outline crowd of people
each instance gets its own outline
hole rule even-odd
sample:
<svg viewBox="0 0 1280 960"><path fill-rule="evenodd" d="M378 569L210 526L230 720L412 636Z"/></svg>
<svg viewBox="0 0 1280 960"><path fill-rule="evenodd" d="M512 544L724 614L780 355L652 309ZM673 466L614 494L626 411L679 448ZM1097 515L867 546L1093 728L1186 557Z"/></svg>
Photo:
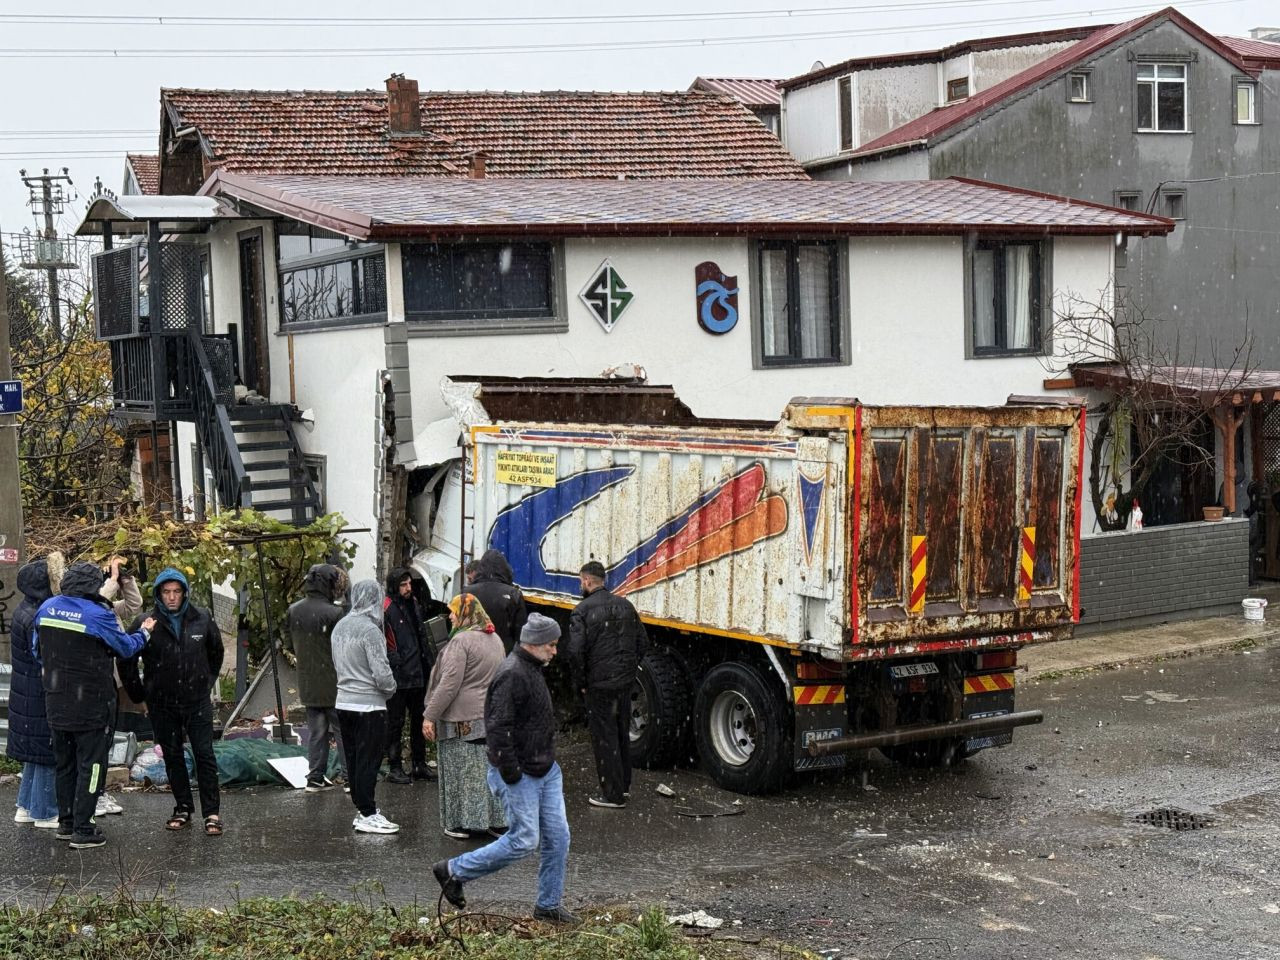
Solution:
<svg viewBox="0 0 1280 960"><path fill-rule="evenodd" d="M459 909L465 906L464 885L535 853L540 859L534 916L558 924L577 920L561 903L570 838L555 742L557 723L543 668L559 653L560 622L530 611L502 552L492 549L466 567L463 588L446 604L433 598L424 580L405 567L393 570L383 585L369 579L350 584L343 568L321 563L307 571L302 598L289 607L283 653L296 667L308 734L306 792L321 793L343 783L355 808L355 832L392 835L401 829L379 809L376 797L381 763L388 761L387 783L437 780L441 830L451 840L486 840L486 844L432 865L442 896ZM120 704L140 702L149 715L175 801L165 828L176 832L190 827L196 809L183 744L190 744L205 835L223 835L211 694L222 666L224 642L213 614L189 601L190 585L180 569L166 568L152 583L154 606L142 616L142 591L121 558L114 558L105 570L87 562L64 566L57 555L25 564L17 578L24 599L12 619L12 681L8 754L23 764L15 822L50 829L77 850L105 844L98 819L123 809L105 790L105 770ZM575 689L584 700L600 787L588 802L600 809L623 809L630 796L630 691L648 639L633 605L608 590L604 565L591 560L580 571L582 599L569 617L568 659ZM427 742L436 744L436 770L427 761ZM408 722L409 768L402 753Z"/></svg>

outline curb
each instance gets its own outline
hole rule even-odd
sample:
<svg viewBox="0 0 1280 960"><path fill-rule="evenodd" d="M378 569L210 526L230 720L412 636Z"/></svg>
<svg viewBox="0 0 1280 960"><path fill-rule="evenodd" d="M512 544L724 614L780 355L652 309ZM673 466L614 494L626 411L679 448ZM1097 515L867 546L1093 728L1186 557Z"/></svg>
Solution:
<svg viewBox="0 0 1280 960"><path fill-rule="evenodd" d="M1218 653L1244 643L1254 646L1261 646L1280 639L1280 626L1269 626L1260 632L1251 634L1233 634L1212 640L1175 646L1161 647L1139 652L1124 652L1113 657L1093 658L1082 656L1077 660L1056 658L1047 664L1027 666L1023 682L1040 679L1048 675L1055 679L1064 674L1089 672L1169 659L1186 658L1203 654ZM1107 634L1097 634L1080 642L1096 642L1106 638ZM1025 648L1036 653L1052 649L1055 643L1041 648ZM1069 644L1077 641L1067 640L1060 643Z"/></svg>

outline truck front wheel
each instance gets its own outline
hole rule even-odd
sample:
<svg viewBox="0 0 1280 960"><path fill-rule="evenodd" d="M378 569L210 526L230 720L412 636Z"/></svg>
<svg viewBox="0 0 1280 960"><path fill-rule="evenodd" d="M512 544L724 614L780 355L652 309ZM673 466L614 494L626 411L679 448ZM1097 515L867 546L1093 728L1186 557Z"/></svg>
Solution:
<svg viewBox="0 0 1280 960"><path fill-rule="evenodd" d="M692 702L692 690L686 670L677 658L663 650L653 650L645 655L638 668L636 681L632 689L630 736L630 757L635 766L650 769L689 759L687 744Z"/></svg>
<svg viewBox="0 0 1280 960"><path fill-rule="evenodd" d="M747 664L728 662L715 666L706 674L698 693L695 713L698 751L704 767L721 786L739 793L752 794L773 791L781 786L791 768L791 746L787 708L778 692L757 670Z"/></svg>

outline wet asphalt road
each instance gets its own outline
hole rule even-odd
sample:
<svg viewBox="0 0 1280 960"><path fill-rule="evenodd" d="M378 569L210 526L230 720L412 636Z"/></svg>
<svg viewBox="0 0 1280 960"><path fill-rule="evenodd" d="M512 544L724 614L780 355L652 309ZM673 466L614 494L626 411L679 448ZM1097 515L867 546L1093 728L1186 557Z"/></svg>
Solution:
<svg viewBox="0 0 1280 960"><path fill-rule="evenodd" d="M842 958L1028 957L1193 960L1280 958L1280 710L1280 645L1264 649L1024 684L1018 705L1047 711L1048 723L1021 731L1013 747L980 754L954 770L915 773L877 759L868 765L870 791L856 775L802 782L778 797L741 799L742 815L696 821L676 814L677 805L734 804L704 776L687 771L637 772L632 807L622 813L588 808L589 752L579 738L562 749L573 839L566 898L571 905L662 902L680 909L700 909L813 949L838 948ZM108 847L79 854L30 828L0 822L0 890L28 901L42 897L52 878L65 877L75 886L110 887L126 876L146 892L171 889L188 901L217 903L239 895L310 893L350 896L354 885L376 879L394 902L437 901L429 863L465 847L439 835L434 785L379 785L379 805L405 829L393 837L353 835L349 800L338 791L314 796L276 788L227 792L222 803L229 830L221 840L160 829L170 806L168 794L125 794L126 816L107 819ZM535 868L524 864L467 888L474 907L529 909ZM1158 807L1173 807L1214 818L1209 828L1181 833L1135 823L1134 815ZM652 790L660 781L673 785L682 799L666 799ZM0 805L11 808L15 786L0 787Z"/></svg>

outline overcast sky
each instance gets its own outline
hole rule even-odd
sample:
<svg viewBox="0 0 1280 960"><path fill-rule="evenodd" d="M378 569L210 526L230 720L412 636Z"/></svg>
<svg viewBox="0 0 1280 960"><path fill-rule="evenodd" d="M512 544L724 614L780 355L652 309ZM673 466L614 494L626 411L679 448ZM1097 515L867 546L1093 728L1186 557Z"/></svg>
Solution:
<svg viewBox="0 0 1280 960"><path fill-rule="evenodd" d="M61 223L73 230L97 176L115 191L121 186L124 152L156 152L160 87L378 89L391 71L417 78L422 89L684 90L696 75L787 77L805 72L818 60L830 64L849 57L931 48L978 37L1131 19L1158 8L1119 0L1101 0L1092 10L1065 0L712 0L506 2L473 0L463 3L340 3L333 0L275 0L269 3L226 0L218 4L62 2L0 2L0 229L9 234L33 224L18 170L69 166L78 194ZM1277 0L1190 0L1178 9L1215 34L1247 36L1250 28L1280 21ZM201 9L216 23L159 22L160 15L196 16ZM247 22L265 16L307 21L278 23ZM440 18L461 15L472 22L440 23ZM597 21L574 24L561 19L576 16ZM325 18L348 18L341 24L321 23ZM398 18L425 22L377 23Z"/></svg>

